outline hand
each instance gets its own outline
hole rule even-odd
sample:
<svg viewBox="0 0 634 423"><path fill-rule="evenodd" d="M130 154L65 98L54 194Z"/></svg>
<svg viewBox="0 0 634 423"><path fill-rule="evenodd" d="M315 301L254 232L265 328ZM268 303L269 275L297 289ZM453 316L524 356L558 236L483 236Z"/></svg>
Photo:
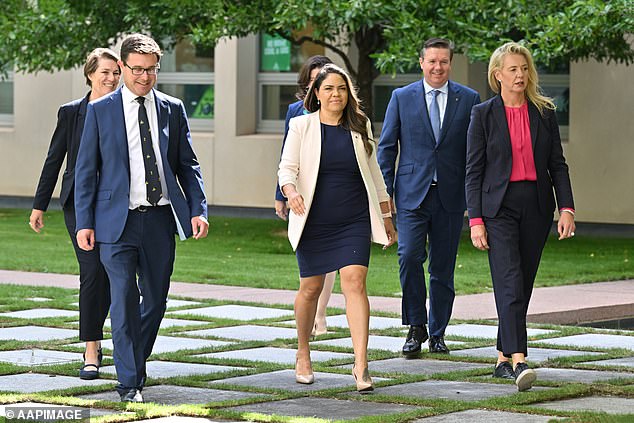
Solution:
<svg viewBox="0 0 634 423"><path fill-rule="evenodd" d="M288 204L290 208L295 214L299 216L303 216L305 212L304 200L302 195L295 191L295 192L289 194L288 200Z"/></svg>
<svg viewBox="0 0 634 423"><path fill-rule="evenodd" d="M487 232L486 230L485 225L475 225L470 228L471 232L471 238L473 246L478 249L483 251L489 249Z"/></svg>
<svg viewBox="0 0 634 423"><path fill-rule="evenodd" d="M43 219L44 211L36 209L33 209L31 214L30 216L29 225L34 232L39 233L44 226Z"/></svg>
<svg viewBox="0 0 634 423"><path fill-rule="evenodd" d="M574 221L574 216L570 213L566 212L562 212L559 219L557 227L559 235L559 240L570 238L574 236L574 232L576 227Z"/></svg>
<svg viewBox="0 0 634 423"><path fill-rule="evenodd" d="M194 239L199 239L207 237L209 224L207 220L204 216L196 216L191 219L192 230Z"/></svg>
<svg viewBox="0 0 634 423"><path fill-rule="evenodd" d="M288 216L288 212L289 208L286 202L287 201L275 200L275 212L278 217L283 220L286 221Z"/></svg>
<svg viewBox="0 0 634 423"><path fill-rule="evenodd" d="M398 238L397 233L393 225L392 219L393 218L389 217L383 219L385 228L388 238L388 244L384 245L383 249L385 250L396 242Z"/></svg>
<svg viewBox="0 0 634 423"><path fill-rule="evenodd" d="M82 250L89 251L93 250L95 245L95 235L93 229L82 229L78 231L76 236L78 245Z"/></svg>

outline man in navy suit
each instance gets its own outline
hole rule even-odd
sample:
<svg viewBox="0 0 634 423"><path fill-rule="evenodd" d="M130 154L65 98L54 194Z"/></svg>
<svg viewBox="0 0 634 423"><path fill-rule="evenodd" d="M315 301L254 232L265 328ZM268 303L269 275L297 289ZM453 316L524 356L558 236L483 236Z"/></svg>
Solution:
<svg viewBox="0 0 634 423"><path fill-rule="evenodd" d="M82 250L90 250L99 242L101 260L111 281L111 316L115 366L119 383L117 389L122 401L143 402L141 392L146 378L145 363L151 353L165 309L175 252L175 232L183 239L193 236L196 240L205 237L208 231L207 206L200 167L192 147L188 122L182 102L153 89L157 79L161 50L154 40L142 34L132 34L122 42L120 65L125 85L115 92L89 104L75 169L75 198L77 241Z"/></svg>
<svg viewBox="0 0 634 423"><path fill-rule="evenodd" d="M444 332L451 316L454 298L454 268L465 208L465 179L466 137L472 105L481 102L477 91L449 80L453 55L453 42L444 39L433 38L426 41L421 51L419 60L424 79L395 90L392 95L385 116L378 151L378 158L388 191L397 210L398 250L402 291L402 322L411 327L402 351L406 357L415 357L420 353L421 345L429 338L429 350L434 353L449 353L444 341ZM429 318L427 317L425 279L423 265L429 255ZM429 241L429 254L425 249ZM426 327L429 322L429 337Z"/></svg>

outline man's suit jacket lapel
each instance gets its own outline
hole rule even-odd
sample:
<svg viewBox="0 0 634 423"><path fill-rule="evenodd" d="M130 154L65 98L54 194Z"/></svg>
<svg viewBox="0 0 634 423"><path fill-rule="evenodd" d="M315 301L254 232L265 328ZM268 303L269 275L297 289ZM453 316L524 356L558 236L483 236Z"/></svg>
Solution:
<svg viewBox="0 0 634 423"><path fill-rule="evenodd" d="M163 161L163 163L167 163L167 154L169 142L169 106L167 100L157 91L153 89L155 100L155 105L157 113L158 126L159 144Z"/></svg>
<svg viewBox="0 0 634 423"><path fill-rule="evenodd" d="M423 131L427 133L427 136L423 138L428 142L435 144L435 140L428 111L423 82L422 78L419 83L414 85L414 89L411 93L412 97L408 102L403 104L409 104L413 105L412 112L414 115L414 122L418 122L422 125Z"/></svg>
<svg viewBox="0 0 634 423"><path fill-rule="evenodd" d="M441 128L439 144L443 142L450 127L454 116L456 112L460 97L458 93L453 85L451 81L448 81L448 94L446 106Z"/></svg>
<svg viewBox="0 0 634 423"><path fill-rule="evenodd" d="M114 104L113 115L108 117L112 120L109 123L110 125L108 130L118 132L113 138L116 143L120 153L125 160L128 179L130 178L129 152L127 134L125 115L123 105L123 99L121 91L122 87L120 87L108 97L107 102ZM109 110L108 106L105 110Z"/></svg>

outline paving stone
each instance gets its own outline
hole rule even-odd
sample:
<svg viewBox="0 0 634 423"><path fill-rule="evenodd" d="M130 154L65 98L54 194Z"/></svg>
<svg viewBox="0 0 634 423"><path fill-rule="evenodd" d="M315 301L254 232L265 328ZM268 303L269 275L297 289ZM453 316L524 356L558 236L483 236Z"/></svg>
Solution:
<svg viewBox="0 0 634 423"><path fill-rule="evenodd" d="M517 387L513 384L476 383L451 381L429 380L427 381L397 385L380 388L377 392L383 395L393 395L414 397L421 398L433 398L464 401L475 401L515 394L518 392ZM531 391L543 390L549 388L533 387Z"/></svg>
<svg viewBox="0 0 634 423"><path fill-rule="evenodd" d="M323 372L315 372L315 383L307 385L295 382L295 372L291 369L286 369L277 371L252 375L235 377L219 380L209 382L210 385L224 384L262 388L273 388L299 392L316 391L326 389L346 387L350 387L350 390L357 390L352 374L346 375ZM388 379L373 377L374 383Z"/></svg>
<svg viewBox="0 0 634 423"><path fill-rule="evenodd" d="M45 341L72 338L78 336L77 330L55 328L36 326L17 326L19 327L0 328L0 340L38 341Z"/></svg>
<svg viewBox="0 0 634 423"><path fill-rule="evenodd" d="M254 412L264 414L274 414L280 416L291 416L321 418L329 421L336 420L346 420L358 418L366 416L379 416L412 411L420 408L412 406L384 403L373 403L370 407L366 401L343 400L320 398L300 398L245 405L228 408L226 410L242 412Z"/></svg>
<svg viewBox="0 0 634 423"><path fill-rule="evenodd" d="M229 342L203 339L190 338L166 336L159 335L153 347L152 353L157 354L169 352L173 352L183 350L188 350L229 345ZM103 349L113 350L113 344L112 339L108 339L101 341ZM77 343L70 346L83 347L85 343Z"/></svg>
<svg viewBox="0 0 634 423"><path fill-rule="evenodd" d="M537 363L551 359L561 357L566 357L586 355L600 355L602 353L581 351L565 350L542 348L534 348L528 347L528 362ZM492 358L497 358L497 351L496 347L484 347L478 348L453 351L452 350L451 355L462 356Z"/></svg>
<svg viewBox="0 0 634 423"><path fill-rule="evenodd" d="M451 413L415 420L411 423L465 423L463 422L475 423L546 423L554 419L560 419L554 416L548 416L506 412L501 411L479 410L466 410L464 411Z"/></svg>
<svg viewBox="0 0 634 423"><path fill-rule="evenodd" d="M195 357L219 358L228 359L235 359L270 362L281 364L295 364L296 350L283 348L269 347L264 347L260 348L255 348L203 354L196 355ZM311 350L311 360L315 362L321 361L325 361L333 359L352 359L354 354L319 351Z"/></svg>
<svg viewBox="0 0 634 423"><path fill-rule="evenodd" d="M69 352L37 349L24 349L26 350L0 351L0 361L22 366L33 366L59 364L72 362L83 361L82 354Z"/></svg>
<svg viewBox="0 0 634 423"><path fill-rule="evenodd" d="M395 337L371 335L370 334L368 342L368 349L386 350L393 352L401 352L404 343L404 339L399 337ZM347 338L331 339L320 341L312 342L311 345L322 345L352 348L352 338L348 337ZM464 345L464 343L455 341L446 341L447 346L456 345ZM421 348L428 350L428 344L426 341Z"/></svg>
<svg viewBox="0 0 634 423"><path fill-rule="evenodd" d="M114 385L116 381L100 379L94 380L82 380L77 377L63 376L52 376L47 374L27 373L0 376L0 391L18 392L25 393L30 393L64 389L85 386Z"/></svg>
<svg viewBox="0 0 634 423"><path fill-rule="evenodd" d="M207 388L190 387L170 385L145 386L142 393L145 401L160 404L170 405L193 404L204 404L212 402L218 402L230 400L238 400L246 398L264 397L269 395L247 392L222 390ZM119 396L116 390L98 393L78 396L79 398L91 400L102 400L115 402L119 402ZM152 420L153 423L158 420Z"/></svg>
<svg viewBox="0 0 634 423"><path fill-rule="evenodd" d="M391 318L376 316L370 316L369 326L370 330L376 330L392 328L397 328L402 326L402 320L397 318ZM347 318L345 314L332 316L327 316L327 327L340 328L348 328ZM283 322L283 323L295 326L295 321L293 320Z"/></svg>
<svg viewBox="0 0 634 423"><path fill-rule="evenodd" d="M610 414L631 414L634 409L634 398L623 398L611 396L592 396L590 397L585 397L563 400L531 404L531 406L561 411L583 411L604 412Z"/></svg>
<svg viewBox="0 0 634 423"><path fill-rule="evenodd" d="M602 349L609 348L621 348L634 350L634 336L615 335L603 334L582 334L580 335L576 335L550 339L544 339L536 342L553 345L562 345L578 347L598 348Z"/></svg>
<svg viewBox="0 0 634 423"><path fill-rule="evenodd" d="M537 368L536 370L538 380L562 382L593 383L598 381L602 381L614 379L630 379L634 378L634 373L588 370L569 369L547 368Z"/></svg>
<svg viewBox="0 0 634 423"><path fill-rule="evenodd" d="M238 305L222 305L202 308L182 310L171 312L170 315L182 315L186 314L203 316L208 317L223 318L244 321L292 316L294 314L293 310L288 310L272 308L258 307Z"/></svg>
<svg viewBox="0 0 634 423"><path fill-rule="evenodd" d="M226 421L218 421L205 418L190 417L178 416L171 416L169 417L164 417L153 419L141 420L137 420L136 423L197 423L226 423ZM237 421L240 422L248 422L246 421ZM233 423L236 420L232 420Z"/></svg>
<svg viewBox="0 0 634 423"><path fill-rule="evenodd" d="M149 378L167 378L181 376L202 375L244 369L243 367L226 366L206 364L178 362L164 361L148 361L146 364L146 371ZM101 368L101 372L114 375L116 374L115 365L107 366Z"/></svg>
<svg viewBox="0 0 634 423"><path fill-rule="evenodd" d="M38 308L34 309L24 310L10 312L0 313L0 316L5 317L32 319L41 318L64 317L77 317L80 313L77 311L68 310L45 308Z"/></svg>
<svg viewBox="0 0 634 423"><path fill-rule="evenodd" d="M215 337L240 340L243 341L271 341L275 339L293 339L297 337L296 329L253 325L242 325L226 327L182 332L183 335L190 335L205 337Z"/></svg>
<svg viewBox="0 0 634 423"><path fill-rule="evenodd" d="M623 357L625 358L611 359L606 360L592 361L583 362L580 364L588 364L602 366L620 366L625 367L634 368L634 357Z"/></svg>
<svg viewBox="0 0 634 423"><path fill-rule="evenodd" d="M478 338L497 339L497 326L473 324L459 324L457 325L450 325L446 328L445 335L460 336L470 338ZM555 333L559 331L552 330L527 328L527 334L529 337L539 335Z"/></svg>
<svg viewBox="0 0 634 423"><path fill-rule="evenodd" d="M30 298L25 298L25 300L36 302L45 302L52 301L52 299L51 298L39 297L32 297Z"/></svg>
<svg viewBox="0 0 634 423"><path fill-rule="evenodd" d="M81 407L76 407L54 404L49 404L37 402L21 402L23 403L4 404L0 405L0 416L6 416L6 409L7 407L11 408L18 407L26 409L27 408L56 408L67 409L71 408L73 409L90 410L89 413L90 417L104 416L108 415L119 414L123 414L117 411L106 409L101 409Z"/></svg>
<svg viewBox="0 0 634 423"><path fill-rule="evenodd" d="M210 322L190 320L167 318L163 318L160 325L160 329L189 326L195 325L196 326L206 325ZM111 319L107 318L104 324L104 326L111 329Z"/></svg>
<svg viewBox="0 0 634 423"><path fill-rule="evenodd" d="M168 310L180 307L187 306L196 306L202 304L199 302L191 301L168 298L167 303L167 308Z"/></svg>
<svg viewBox="0 0 634 423"><path fill-rule="evenodd" d="M370 374L377 372L412 374L419 374L428 375L458 371L462 371L487 368L492 368L493 365L461 362L445 360L411 359L402 358L397 358L382 360L370 361L368 366ZM339 367L352 369L352 364L347 364Z"/></svg>

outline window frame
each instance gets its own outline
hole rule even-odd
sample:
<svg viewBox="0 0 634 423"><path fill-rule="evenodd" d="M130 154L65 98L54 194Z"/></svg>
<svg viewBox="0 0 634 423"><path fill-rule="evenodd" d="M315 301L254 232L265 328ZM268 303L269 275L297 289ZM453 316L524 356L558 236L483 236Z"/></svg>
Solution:
<svg viewBox="0 0 634 423"><path fill-rule="evenodd" d="M158 76L157 85L165 84L178 85L215 85L215 72L165 72L161 71ZM188 117L190 127L190 131L213 132L215 127L215 110L213 119L201 119ZM214 108L215 106L215 98L214 100Z"/></svg>
<svg viewBox="0 0 634 423"><path fill-rule="evenodd" d="M0 82L7 83L11 83L13 94L12 99L13 103L12 105L13 113L0 113L0 127L14 127L15 101L15 94L14 75L13 71L8 71L6 77L6 78L1 79Z"/></svg>

